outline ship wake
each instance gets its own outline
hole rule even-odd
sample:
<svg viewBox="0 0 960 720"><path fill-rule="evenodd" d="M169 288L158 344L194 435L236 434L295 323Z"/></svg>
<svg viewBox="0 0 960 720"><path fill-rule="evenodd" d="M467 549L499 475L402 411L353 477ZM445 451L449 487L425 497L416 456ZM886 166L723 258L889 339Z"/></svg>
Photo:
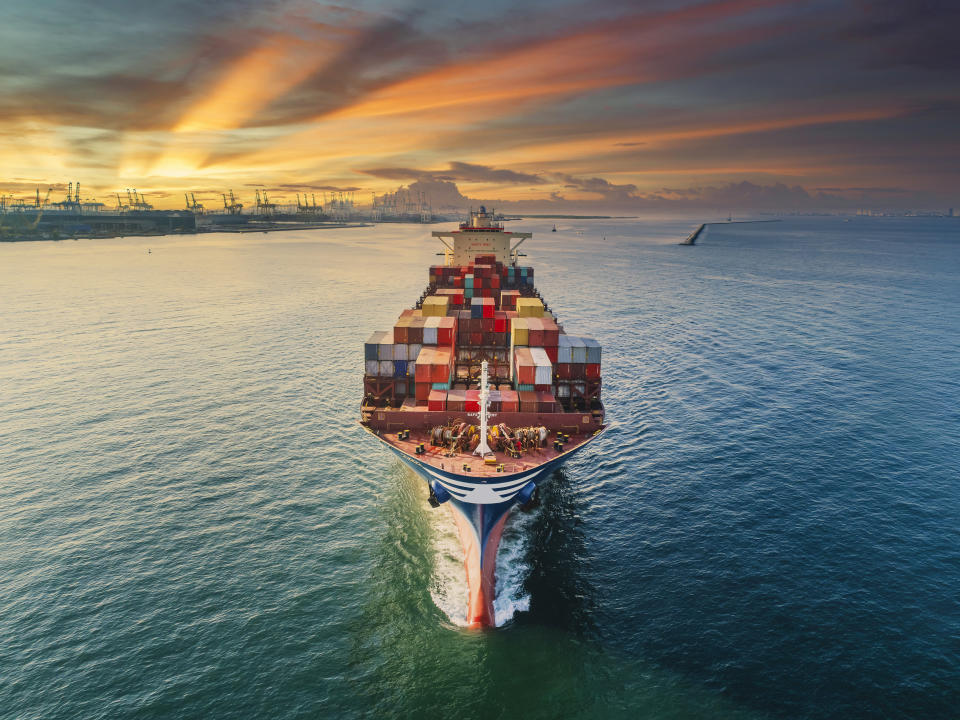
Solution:
<svg viewBox="0 0 960 720"><path fill-rule="evenodd" d="M528 558L531 541L531 528L538 510L528 514L515 509L506 521L498 552L496 568L496 595L494 602L495 625L499 627L507 623L519 612L528 611L530 604L530 597L523 587L531 569ZM469 591L465 571L463 550L455 525L447 512L435 511L430 513L434 539L434 565L430 591L434 603L453 624L464 627L468 625L466 617Z"/></svg>

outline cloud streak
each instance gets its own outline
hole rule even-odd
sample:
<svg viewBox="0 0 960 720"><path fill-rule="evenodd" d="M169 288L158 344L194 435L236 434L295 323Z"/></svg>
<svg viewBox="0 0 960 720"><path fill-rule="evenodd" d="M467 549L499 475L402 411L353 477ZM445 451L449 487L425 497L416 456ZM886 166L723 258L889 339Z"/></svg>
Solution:
<svg viewBox="0 0 960 720"><path fill-rule="evenodd" d="M954 131L960 120L955 78L960 56L954 37L960 14L955 4L933 0L915 8L890 0L849 0L813 5L776 0L695 0L686 4L533 0L516 11L504 3L447 5L366 3L355 8L298 0L199 5L181 0L144 7L106 0L82 8L65 0L42 3L11 0L0 35L0 159L8 177L34 177L47 184L72 176L104 191L135 185L176 196L189 187L237 186L363 188L384 192L401 183L453 183L509 200L612 203L661 202L663 188L736 188L757 203L798 197L791 188L801 187L811 202L863 192L897 203L915 202L923 193L941 203L959 193L960 144ZM124 33L112 20L123 14ZM746 192L752 186L777 192Z"/></svg>

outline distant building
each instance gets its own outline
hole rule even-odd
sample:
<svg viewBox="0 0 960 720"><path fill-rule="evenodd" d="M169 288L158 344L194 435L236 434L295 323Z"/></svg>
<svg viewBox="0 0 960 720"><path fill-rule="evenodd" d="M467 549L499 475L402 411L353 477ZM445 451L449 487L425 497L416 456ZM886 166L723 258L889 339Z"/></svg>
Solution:
<svg viewBox="0 0 960 720"><path fill-rule="evenodd" d="M950 217L954 217L954 210L951 206L948 211L948 216Z"/></svg>

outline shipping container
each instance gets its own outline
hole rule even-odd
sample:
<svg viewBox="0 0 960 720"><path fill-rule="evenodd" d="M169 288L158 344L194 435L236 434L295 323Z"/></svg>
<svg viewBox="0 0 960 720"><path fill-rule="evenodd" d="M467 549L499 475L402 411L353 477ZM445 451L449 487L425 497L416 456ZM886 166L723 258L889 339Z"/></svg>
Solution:
<svg viewBox="0 0 960 720"><path fill-rule="evenodd" d="M472 389L465 391L465 412L480 412L480 391Z"/></svg>
<svg viewBox="0 0 960 720"><path fill-rule="evenodd" d="M514 346L527 346L529 343L529 335L527 319L519 317L511 320L510 324L511 328L511 344Z"/></svg>
<svg viewBox="0 0 960 720"><path fill-rule="evenodd" d="M379 331L373 333L365 344L364 349L364 355L365 361L373 361L379 359L378 345L384 341L388 334L386 331Z"/></svg>
<svg viewBox="0 0 960 720"><path fill-rule="evenodd" d="M453 317L445 317L440 319L438 327L438 345L451 346L455 344L457 322L457 318Z"/></svg>
<svg viewBox="0 0 960 720"><path fill-rule="evenodd" d="M412 318L400 316L394 326L393 337L394 344L405 344L409 342L409 338L408 334L410 325Z"/></svg>
<svg viewBox="0 0 960 720"><path fill-rule="evenodd" d="M426 319L422 317L414 317L411 321L408 331L408 339L410 344L423 344L423 333Z"/></svg>
<svg viewBox="0 0 960 720"><path fill-rule="evenodd" d="M543 304L538 298L529 298L521 297L516 300L515 307L521 317L542 317L544 310Z"/></svg>
<svg viewBox="0 0 960 720"><path fill-rule="evenodd" d="M586 346L586 363L591 364L601 364L601 346L599 342L591 338L582 338Z"/></svg>
<svg viewBox="0 0 960 720"><path fill-rule="evenodd" d="M526 319L528 331L528 344L532 347L544 347L544 337L543 322L542 318L532 317Z"/></svg>
<svg viewBox="0 0 960 720"><path fill-rule="evenodd" d="M453 389L447 392L447 410L453 412L465 412L466 390L462 389Z"/></svg>
<svg viewBox="0 0 960 720"><path fill-rule="evenodd" d="M531 349L524 347L518 347L514 349L513 358L513 370L512 377L515 382L522 384L535 384L537 366L531 354Z"/></svg>
<svg viewBox="0 0 960 720"><path fill-rule="evenodd" d="M445 296L432 295L424 298L421 308L424 316L446 316L449 303L449 298Z"/></svg>
<svg viewBox="0 0 960 720"><path fill-rule="evenodd" d="M552 317L545 317L541 319L542 328L544 335L544 347L557 347L559 338L559 327Z"/></svg>
<svg viewBox="0 0 960 720"><path fill-rule="evenodd" d="M537 398L538 412L543 413L553 413L556 409L556 402L552 391L537 391Z"/></svg>
<svg viewBox="0 0 960 720"><path fill-rule="evenodd" d="M519 396L516 390L509 389L500 389L501 401L501 412L519 412Z"/></svg>
<svg viewBox="0 0 960 720"><path fill-rule="evenodd" d="M431 411L442 411L446 410L447 394L447 390L440 390L432 389L428 396L428 409Z"/></svg>
<svg viewBox="0 0 960 720"><path fill-rule="evenodd" d="M423 345L437 345L438 331L440 320L440 316L430 316L425 319L423 334Z"/></svg>
<svg viewBox="0 0 960 720"><path fill-rule="evenodd" d="M542 348L530 348L528 351L535 366L536 366L534 384L539 385L548 385L552 383L553 367L548 355Z"/></svg>
<svg viewBox="0 0 960 720"><path fill-rule="evenodd" d="M426 405L429 397L429 395L432 390L431 386L429 382L418 382L415 383L415 395L418 405Z"/></svg>
<svg viewBox="0 0 960 720"><path fill-rule="evenodd" d="M538 412L538 398L536 392L524 390L519 392L519 398L520 412L529 412L534 413Z"/></svg>

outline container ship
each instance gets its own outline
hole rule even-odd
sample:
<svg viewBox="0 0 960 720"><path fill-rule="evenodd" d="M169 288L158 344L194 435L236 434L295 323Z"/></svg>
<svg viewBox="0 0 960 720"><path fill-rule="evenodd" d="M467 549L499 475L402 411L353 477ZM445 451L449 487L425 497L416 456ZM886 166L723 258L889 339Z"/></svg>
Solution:
<svg viewBox="0 0 960 720"><path fill-rule="evenodd" d="M429 285L412 308L403 310L392 329L374 333L364 345L365 365L361 425L426 481L431 507L448 506L462 541L469 592L465 619L470 627L494 626L495 571L497 551L506 519L513 508L530 509L537 501L537 490L559 465L607 429L601 395L601 346L595 339L567 333L534 285L534 268L520 264L519 246L533 234L506 231L483 206L456 230L431 234L443 244L444 264L429 267Z"/></svg>

